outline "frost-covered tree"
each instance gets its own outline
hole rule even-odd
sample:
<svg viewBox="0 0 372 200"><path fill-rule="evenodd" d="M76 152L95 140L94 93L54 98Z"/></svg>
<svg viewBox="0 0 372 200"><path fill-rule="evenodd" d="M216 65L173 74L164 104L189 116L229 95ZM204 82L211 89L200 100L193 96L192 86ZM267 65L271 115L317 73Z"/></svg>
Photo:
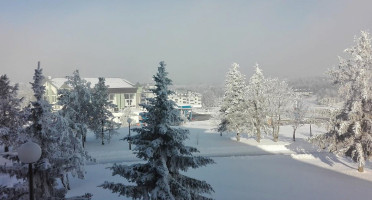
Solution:
<svg viewBox="0 0 372 200"><path fill-rule="evenodd" d="M287 110L291 125L293 129L293 141L295 141L295 136L297 129L303 125L304 125L305 121L305 116L308 110L308 108L304 101L303 100L299 95L296 95L292 101L292 105L289 110Z"/></svg>
<svg viewBox="0 0 372 200"><path fill-rule="evenodd" d="M175 108L175 103L167 98L172 93L168 88L172 81L167 76L164 62L160 62L160 67L158 67L158 72L154 77L156 87L151 91L157 96L154 98L150 98L148 104L141 104L147 111L146 117L143 121L148 125L141 128L132 129L139 134L124 138L135 145L134 151L138 158L143 159L144 163L129 165L115 165L110 168L113 170L113 175L119 175L124 177L137 185L126 185L119 183L106 182L100 186L106 189L110 189L115 193L135 199L209 199L202 194L209 194L214 190L208 183L183 175L180 171L185 171L190 168L196 168L210 164L215 162L212 159L200 156L191 155L198 150L195 148L186 146L182 143L187 139L188 130L172 127L171 124L172 112Z"/></svg>
<svg viewBox="0 0 372 200"><path fill-rule="evenodd" d="M64 178L69 171L74 175L78 175L81 179L84 175L83 167L87 154L83 149L79 140L74 137L73 132L68 125L68 122L61 116L57 113L53 113L51 106L44 98L45 88L43 85L44 76L42 74L42 70L39 65L35 71L34 80L32 87L36 100L31 103L30 126L26 128L26 133L29 138L40 145L42 152L40 160L35 164L34 179L36 191L35 190L36 199L45 199L53 197L63 197L68 187L68 182L66 183ZM58 189L57 179L61 179L66 188Z"/></svg>
<svg viewBox="0 0 372 200"><path fill-rule="evenodd" d="M80 77L78 70L74 71L72 76L67 76L66 84L71 88L66 89L62 89L58 91L59 95L58 100L58 105L62 105L61 113L64 117L70 120L70 125L76 132L76 137L81 138L84 147L86 140L86 136L90 122L91 118L92 105L91 102L91 94L90 83Z"/></svg>
<svg viewBox="0 0 372 200"><path fill-rule="evenodd" d="M20 131L25 122L23 113L20 107L22 102L22 98L17 98L18 84L13 85L15 86L10 85L10 81L6 74L0 77L0 145L4 145L4 152L8 152L10 146L12 146L17 139L17 135Z"/></svg>
<svg viewBox="0 0 372 200"><path fill-rule="evenodd" d="M237 63L233 63L229 71L226 76L225 87L225 93L222 100L222 104L220 110L220 122L218 126L218 132L220 132L222 137L222 132L229 131L236 132L238 141L240 138L240 134L243 130L244 118L244 114L243 109L245 100L244 96L246 89L245 78L243 74L239 70L239 66Z"/></svg>
<svg viewBox="0 0 372 200"><path fill-rule="evenodd" d="M268 79L267 82L267 87L268 87L266 100L268 101L268 108L269 126L270 126L274 141L277 142L279 137L279 132L281 121L281 116L285 113L289 103L294 94L293 90L288 85L285 81L280 81L279 79L275 78L273 79Z"/></svg>
<svg viewBox="0 0 372 200"><path fill-rule="evenodd" d="M108 88L105 84L105 78L100 77L98 82L95 86L92 93L92 99L91 101L92 105L92 109L90 115L91 115L90 128L96 135L96 137L101 139L102 146L104 145L105 140L109 142L112 134L116 133L116 131L120 125L114 121L114 116L110 110L113 110L116 106L109 101L109 97Z"/></svg>
<svg viewBox="0 0 372 200"><path fill-rule="evenodd" d="M121 119L121 124L124 126L129 126L128 121L127 123L128 119L129 118L131 118L137 115L133 112L133 111L131 107L128 107L123 110L123 114L120 119Z"/></svg>
<svg viewBox="0 0 372 200"><path fill-rule="evenodd" d="M27 116L28 123L24 131L18 134L19 140L18 147L22 141L30 140L40 145L42 152L41 158L34 164L34 177L35 199L63 199L67 190L69 187L68 174L82 178L84 177L84 168L85 160L90 158L87 153L83 148L79 139L77 139L67 120L57 113L53 112L50 104L44 99L45 89L43 85L44 76L42 74L42 70L39 63L34 75L34 82L31 83L35 99L28 108L29 113ZM27 164L20 163L16 154L9 154L5 157L9 160L13 161L11 164L0 166L0 172L5 173L12 177L14 176L18 179L28 180L27 171ZM7 188L8 196L22 196L16 199L23 199L27 197L22 195L27 187L28 181L14 185L10 188Z"/></svg>
<svg viewBox="0 0 372 200"><path fill-rule="evenodd" d="M269 105L267 97L268 97L268 86L267 81L264 76L261 69L257 63L255 67L255 72L252 76L249 81L248 89L246 95L247 105L247 109L248 113L247 117L251 123L246 124L250 127L250 129L256 137L257 142L260 142L262 133L267 132L268 125L267 124L267 118L269 111Z"/></svg>
<svg viewBox="0 0 372 200"><path fill-rule="evenodd" d="M317 144L322 148L326 148L332 152L345 155L351 157L354 161L358 162L358 171L363 172L366 159L371 159L372 151L372 83L372 57L371 38L368 32L362 31L360 37L355 39L356 45L344 51L349 55L346 59L339 57L340 62L337 68L330 70L330 77L339 87L339 94L344 98L344 104L342 108L335 117L333 121L333 127L326 134L317 136L310 140Z"/></svg>

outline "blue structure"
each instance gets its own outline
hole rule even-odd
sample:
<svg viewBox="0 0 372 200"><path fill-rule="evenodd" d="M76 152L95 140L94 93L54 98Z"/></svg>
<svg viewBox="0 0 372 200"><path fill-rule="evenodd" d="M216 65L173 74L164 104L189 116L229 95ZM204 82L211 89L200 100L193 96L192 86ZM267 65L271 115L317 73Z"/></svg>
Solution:
<svg viewBox="0 0 372 200"><path fill-rule="evenodd" d="M193 119L192 118L192 106L190 105L186 105L184 106L179 106L176 108L180 111L180 115L182 115L189 120Z"/></svg>

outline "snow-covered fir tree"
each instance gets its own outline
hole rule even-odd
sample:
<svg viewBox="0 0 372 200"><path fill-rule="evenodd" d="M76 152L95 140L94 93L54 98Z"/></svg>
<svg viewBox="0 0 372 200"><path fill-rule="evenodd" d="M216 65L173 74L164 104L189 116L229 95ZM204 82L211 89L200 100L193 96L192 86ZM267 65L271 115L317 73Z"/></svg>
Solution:
<svg viewBox="0 0 372 200"><path fill-rule="evenodd" d="M222 100L222 104L220 110L220 115L219 117L221 121L218 126L218 130L222 136L222 132L228 131L232 132L236 132L238 141L240 138L240 134L242 133L245 121L244 114L244 107L245 99L244 95L246 90L245 78L243 74L239 70L239 66L237 63L233 63L231 67L226 76L225 87L225 93Z"/></svg>
<svg viewBox="0 0 372 200"><path fill-rule="evenodd" d="M255 72L252 76L249 81L248 89L246 95L247 103L246 101L247 106L246 110L248 111L246 117L251 122L247 124L249 128L256 137L257 142L260 142L262 135L262 133L266 133L268 126L267 122L267 118L269 111L269 105L267 97L268 92L268 88L267 81L264 76L261 69L257 63L255 66Z"/></svg>
<svg viewBox="0 0 372 200"><path fill-rule="evenodd" d="M290 119L292 128L293 128L293 140L294 142L296 138L295 136L297 129L305 123L305 116L308 110L308 108L303 99L298 95L297 95L291 100L291 104L290 109L287 110L288 118Z"/></svg>
<svg viewBox="0 0 372 200"><path fill-rule="evenodd" d="M40 159L35 165L34 178L36 199L43 199L59 197L63 197L68 187L68 178L67 173L70 172L82 179L84 175L84 168L85 159L88 158L87 154L82 147L81 142L75 138L72 129L70 128L67 120L57 113L53 113L51 106L45 99L44 101L45 88L43 85L44 76L42 74L42 70L39 65L35 71L34 80L32 87L36 100L31 103L30 126L26 128L26 132L31 140L39 144L42 150L42 154ZM58 188L57 179L60 179L65 187L63 188Z"/></svg>
<svg viewBox="0 0 372 200"><path fill-rule="evenodd" d="M78 70L74 71L72 76L67 76L66 84L71 88L67 89L62 89L58 91L59 96L58 99L58 105L62 105L61 113L64 117L70 120L70 125L76 132L76 137L81 138L84 147L86 140L86 135L90 124L92 107L91 100L91 94L90 83L80 77Z"/></svg>
<svg viewBox="0 0 372 200"><path fill-rule="evenodd" d="M90 123L90 128L96 135L96 137L101 139L101 144L104 145L105 140L109 142L112 134L116 133L116 131L120 126L118 123L114 122L114 117L111 111L117 106L109 101L109 97L108 88L105 84L105 78L100 77L98 82L93 89L91 102L92 104L91 116L92 116Z"/></svg>
<svg viewBox="0 0 372 200"><path fill-rule="evenodd" d="M135 145L134 151L138 158L143 159L146 163L134 164L129 166L125 165L115 165L110 168L113 170L113 175L119 175L124 177L129 181L137 185L126 185L119 183L106 182L100 186L113 192L135 199L209 199L202 194L209 194L214 190L208 183L183 175L180 171L185 171L190 168L196 168L210 164L215 162L212 159L200 156L191 155L198 150L195 148L186 146L182 143L188 138L188 130L177 128L171 126L172 120L177 116L172 116L175 112L175 103L167 98L172 93L168 88L172 81L167 76L164 62L160 62L160 67L158 67L158 72L154 77L156 88L151 91L157 96L150 99L148 104L141 104L147 111L146 117L143 121L148 125L141 128L132 129L139 134L124 138Z"/></svg>
<svg viewBox="0 0 372 200"><path fill-rule="evenodd" d="M355 46L345 50L348 55L346 59L339 57L340 62L338 66L330 71L330 76L334 83L339 85L339 94L344 98L344 104L342 109L338 113L333 121L333 127L326 134L317 136L310 140L322 148L326 148L332 152L345 155L351 157L354 161L358 162L358 171L363 172L366 160L371 158L372 152L372 98L372 57L371 38L368 32L362 31L360 37L355 39Z"/></svg>
<svg viewBox="0 0 372 200"><path fill-rule="evenodd" d="M30 140L40 145L42 152L41 158L34 164L34 177L35 199L63 199L69 187L68 178L68 174L76 175L82 179L84 175L84 162L89 157L82 147L81 142L75 137L71 128L70 128L67 120L57 113L52 112L51 105L44 99L45 89L43 85L44 76L42 74L42 70L39 65L35 72L32 87L34 94L36 100L31 102L31 106L29 107L28 124L25 131L19 136L23 140ZM9 165L1 166L0 171L10 176L14 176L18 179L28 179L27 172L27 165L19 162L16 155L9 155L8 158L14 162ZM13 186L11 190L9 187L6 191L13 192L7 196L22 196L17 199L24 199L29 195L23 196L24 190L27 186L28 181ZM60 185L65 186L60 188ZM59 185L58 180L61 181Z"/></svg>
<svg viewBox="0 0 372 200"><path fill-rule="evenodd" d="M23 125L25 124L24 115L20 107L22 102L22 98L17 98L18 84L15 84L13 87L10 83L10 81L6 74L0 77L0 145L4 146L4 152L8 152L10 147L15 143L17 139L17 135L21 130Z"/></svg>
<svg viewBox="0 0 372 200"><path fill-rule="evenodd" d="M280 81L279 79L275 78L273 79L269 79L267 80L267 84L268 88L267 93L268 109L269 125L272 130L271 131L274 141L277 142L279 137L279 132L281 121L281 116L285 113L289 103L292 97L294 97L294 93L292 89L288 85L285 81Z"/></svg>

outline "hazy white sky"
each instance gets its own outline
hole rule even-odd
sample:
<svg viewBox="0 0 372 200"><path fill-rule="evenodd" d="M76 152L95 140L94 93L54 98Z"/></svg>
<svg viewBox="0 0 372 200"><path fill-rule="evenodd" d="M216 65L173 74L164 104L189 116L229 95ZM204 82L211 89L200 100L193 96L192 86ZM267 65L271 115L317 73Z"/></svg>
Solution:
<svg viewBox="0 0 372 200"><path fill-rule="evenodd" d="M297 76L313 76L322 75L327 68L337 65L337 55L343 55L343 50L353 44L353 36L359 34L360 30L372 31L372 1L342 0L334 0L314 1L310 0L276 1L262 0L252 1L247 0L237 1L229 0L189 1L10 1L0 1L0 64L1 74L7 74L13 82L24 82L32 80L33 70L40 60L45 74L54 77L63 77L78 69L83 77L122 77L134 82L150 82L152 75L156 72L159 61L164 60L167 64L169 75L175 84L223 84L226 73L232 62L240 63L242 73L250 76L253 72L253 65L257 62L262 66L265 75L291 78Z"/></svg>

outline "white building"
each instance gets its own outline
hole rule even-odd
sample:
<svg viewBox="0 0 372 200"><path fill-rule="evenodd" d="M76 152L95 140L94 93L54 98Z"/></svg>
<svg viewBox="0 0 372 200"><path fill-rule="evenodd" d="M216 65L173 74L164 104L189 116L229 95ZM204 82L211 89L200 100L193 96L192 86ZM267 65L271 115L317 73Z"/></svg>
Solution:
<svg viewBox="0 0 372 200"><path fill-rule="evenodd" d="M176 92L176 93L169 96L169 99L173 100L178 106L185 106L189 105L193 108L201 108L202 106L201 99L202 101L202 95L199 93L194 92L190 91L187 91L182 93L180 92Z"/></svg>
<svg viewBox="0 0 372 200"><path fill-rule="evenodd" d="M194 108L201 108L202 106L201 99L202 101L202 95L199 93L194 92L190 91L181 92L176 90L175 94L169 95L169 99L174 101L179 107L184 106L190 106ZM138 88L138 90L140 94L139 102L142 103L146 104L147 102L146 98L154 98L155 96L151 89L155 89L155 86L148 84Z"/></svg>
<svg viewBox="0 0 372 200"><path fill-rule="evenodd" d="M137 92L137 88L133 84L126 80L121 78L105 78L105 85L108 85L109 98L113 103L118 106L116 111L121 111L128 107L134 107L132 108L138 107L139 102L137 96L140 96ZM67 89L70 87L64 83L68 80L65 78L53 78L49 77L45 81L44 85L46 89L45 99L52 104L54 109L60 109L59 106L55 105L57 102L58 89ZM90 83L92 88L98 83L98 78L82 78Z"/></svg>

